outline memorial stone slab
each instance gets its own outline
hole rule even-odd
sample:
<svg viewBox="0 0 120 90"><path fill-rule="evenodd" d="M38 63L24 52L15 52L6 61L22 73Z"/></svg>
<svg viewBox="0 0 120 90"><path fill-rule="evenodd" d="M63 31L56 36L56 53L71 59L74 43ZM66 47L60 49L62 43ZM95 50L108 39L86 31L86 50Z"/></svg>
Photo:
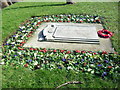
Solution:
<svg viewBox="0 0 120 90"><path fill-rule="evenodd" d="M64 23L60 24L62 23L52 23L48 25L43 29L43 34L46 38L47 41L55 41L64 42L68 42L83 43L94 43L99 44L99 39L97 33L96 27L95 26L85 25L74 24L74 25L70 23L68 25L64 25Z"/></svg>

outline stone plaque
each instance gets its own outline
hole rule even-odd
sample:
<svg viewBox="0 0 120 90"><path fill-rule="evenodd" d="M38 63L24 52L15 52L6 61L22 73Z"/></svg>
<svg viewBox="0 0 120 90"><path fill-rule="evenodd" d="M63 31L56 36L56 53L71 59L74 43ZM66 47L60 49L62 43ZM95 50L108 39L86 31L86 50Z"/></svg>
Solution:
<svg viewBox="0 0 120 90"><path fill-rule="evenodd" d="M92 26L80 26L74 25L60 26L61 25L57 26L57 28L54 34L52 35L56 38L61 38L65 39L63 38L70 39L78 39L76 40L81 39L98 39L98 36L96 31L96 27Z"/></svg>
<svg viewBox="0 0 120 90"><path fill-rule="evenodd" d="M78 25L74 24L74 25L70 23L68 25L64 25L64 23L60 24L62 23L56 23L58 24L54 23L52 23L48 25L44 28L43 32L43 36L44 35L46 39L44 40L51 41L55 41L64 42L68 42L83 43L99 43L99 39L97 34L96 27L94 26L86 25L82 25L76 24Z"/></svg>

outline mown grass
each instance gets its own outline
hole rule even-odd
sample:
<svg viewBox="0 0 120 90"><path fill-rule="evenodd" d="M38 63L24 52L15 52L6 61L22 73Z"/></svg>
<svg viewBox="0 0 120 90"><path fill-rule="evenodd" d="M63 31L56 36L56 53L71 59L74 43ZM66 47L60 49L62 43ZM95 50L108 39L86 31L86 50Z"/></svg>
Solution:
<svg viewBox="0 0 120 90"><path fill-rule="evenodd" d="M116 50L116 51L120 51L120 49L118 49L118 3L110 2L102 3L104 2L94 2L88 3L90 2L81 3L77 3L73 5L65 5L65 3L64 2L58 3L52 3L44 2L46 3L40 2L21 2L13 5L2 10L2 40L3 40L14 32L18 29L18 26L27 19L31 17L32 16L36 16L58 14L83 14L98 15L106 18L104 19L105 25L109 30L114 32L114 36L111 38L112 42L113 45ZM13 67L9 67L9 69L5 69L3 66L3 80L2 87L5 88L49 88L53 88L68 81L75 81L75 80L84 82L84 84L74 84L65 86L63 87L76 88L114 88L118 87L118 81L115 81L115 79L106 79L104 80L99 77L94 76L90 74L87 75L83 73L74 73L73 71L67 72L64 70L56 70L58 69L51 71L44 70L46 71L41 70L31 71L25 68L23 68L13 69Z"/></svg>
<svg viewBox="0 0 120 90"><path fill-rule="evenodd" d="M17 69L12 68L14 67L9 67L9 69L3 69L3 87L6 88L54 88L60 85L69 81L80 81L84 83L82 84L71 84L61 87L64 88L116 88L118 87L118 83L114 80L109 79L109 78L104 80L104 79L101 78L90 74L80 73L82 72L76 73L75 72L71 70L71 71L66 72L66 70L62 70L58 69L49 71L47 70L38 70L32 71L25 68L21 67Z"/></svg>

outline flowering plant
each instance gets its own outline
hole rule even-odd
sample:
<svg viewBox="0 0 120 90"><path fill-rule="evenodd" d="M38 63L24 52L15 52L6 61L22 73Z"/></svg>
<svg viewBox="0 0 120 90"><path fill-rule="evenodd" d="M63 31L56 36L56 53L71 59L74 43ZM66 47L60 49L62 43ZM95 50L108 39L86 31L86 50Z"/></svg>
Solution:
<svg viewBox="0 0 120 90"><path fill-rule="evenodd" d="M33 34L36 30L40 26L42 22L64 22L83 23L101 23L100 19L98 16L80 15L50 15L52 16L33 17L21 25L18 30L14 34L4 41L3 46L3 52L2 59L0 62L0 64L4 64L7 67L9 67L9 65L16 66L14 67L24 66L24 67L32 70L39 69L46 69L51 70L55 68L62 69L70 70L74 70L76 72L83 71L81 72L86 72L99 75L103 77L107 75L112 75L119 72L118 68L119 68L118 62L119 55L115 53L108 53L105 51L100 51L96 52L90 51L83 51L77 50L73 51L54 49L38 48L34 48L32 47L28 48L22 47Z"/></svg>

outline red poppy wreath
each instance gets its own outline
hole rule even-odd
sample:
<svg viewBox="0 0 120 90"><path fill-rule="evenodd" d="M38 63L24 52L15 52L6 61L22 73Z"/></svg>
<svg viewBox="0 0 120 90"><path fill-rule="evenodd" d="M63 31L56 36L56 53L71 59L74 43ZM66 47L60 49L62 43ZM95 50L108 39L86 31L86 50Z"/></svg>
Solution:
<svg viewBox="0 0 120 90"><path fill-rule="evenodd" d="M104 29L100 30L97 32L99 37L105 38L109 38L113 36L113 33L108 30Z"/></svg>

